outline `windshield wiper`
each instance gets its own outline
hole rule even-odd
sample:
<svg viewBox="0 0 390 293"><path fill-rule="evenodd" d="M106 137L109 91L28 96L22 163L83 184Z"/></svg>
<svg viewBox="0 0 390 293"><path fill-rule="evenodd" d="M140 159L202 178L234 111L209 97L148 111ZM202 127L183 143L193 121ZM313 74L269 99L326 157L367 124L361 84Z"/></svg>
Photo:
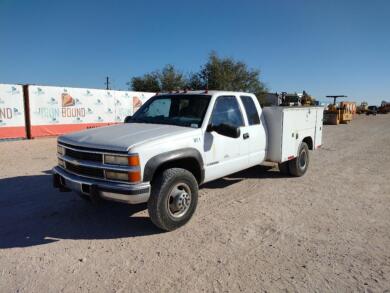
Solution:
<svg viewBox="0 0 390 293"><path fill-rule="evenodd" d="M153 123L149 121L144 119L136 118L130 118L132 119L127 122L132 123Z"/></svg>

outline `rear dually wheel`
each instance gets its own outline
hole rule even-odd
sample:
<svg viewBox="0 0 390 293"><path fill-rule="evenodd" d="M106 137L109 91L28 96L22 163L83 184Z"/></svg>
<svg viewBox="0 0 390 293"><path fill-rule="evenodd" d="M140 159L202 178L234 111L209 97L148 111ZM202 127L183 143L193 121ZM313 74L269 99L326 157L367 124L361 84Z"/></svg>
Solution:
<svg viewBox="0 0 390 293"><path fill-rule="evenodd" d="M298 177L303 176L306 172L308 168L309 164L309 149L306 143L302 142L299 148L298 152L298 156L294 159L289 161L289 171L292 176Z"/></svg>

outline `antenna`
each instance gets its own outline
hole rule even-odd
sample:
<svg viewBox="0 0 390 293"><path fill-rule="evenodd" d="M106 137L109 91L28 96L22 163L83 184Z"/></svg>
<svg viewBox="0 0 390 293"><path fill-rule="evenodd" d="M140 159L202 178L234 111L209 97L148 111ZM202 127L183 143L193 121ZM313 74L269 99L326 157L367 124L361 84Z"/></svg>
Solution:
<svg viewBox="0 0 390 293"><path fill-rule="evenodd" d="M208 93L209 87L209 80L210 70L209 72L208 68L206 68L206 84L205 93Z"/></svg>

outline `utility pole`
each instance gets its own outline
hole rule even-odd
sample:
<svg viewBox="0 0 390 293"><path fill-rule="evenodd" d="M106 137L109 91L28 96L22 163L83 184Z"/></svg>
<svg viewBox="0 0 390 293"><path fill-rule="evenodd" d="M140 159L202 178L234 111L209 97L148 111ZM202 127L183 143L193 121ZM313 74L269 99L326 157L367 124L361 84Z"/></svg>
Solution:
<svg viewBox="0 0 390 293"><path fill-rule="evenodd" d="M110 90L110 86L108 85L110 85L109 76L108 77L107 75L105 84L106 86L106 90Z"/></svg>

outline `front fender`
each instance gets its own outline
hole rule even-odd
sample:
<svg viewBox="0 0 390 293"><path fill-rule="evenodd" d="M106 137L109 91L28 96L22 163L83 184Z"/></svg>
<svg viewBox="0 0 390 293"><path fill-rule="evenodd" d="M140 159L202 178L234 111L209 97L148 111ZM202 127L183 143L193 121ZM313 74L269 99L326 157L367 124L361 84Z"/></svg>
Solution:
<svg viewBox="0 0 390 293"><path fill-rule="evenodd" d="M204 167L203 160L202 156L198 150L194 148L185 148L171 151L157 155L148 160L145 166L143 176L143 182L150 182L153 178L156 171L161 165L166 163L173 162L176 160L185 159L192 159L196 160L198 167L200 171L200 184L204 179Z"/></svg>

